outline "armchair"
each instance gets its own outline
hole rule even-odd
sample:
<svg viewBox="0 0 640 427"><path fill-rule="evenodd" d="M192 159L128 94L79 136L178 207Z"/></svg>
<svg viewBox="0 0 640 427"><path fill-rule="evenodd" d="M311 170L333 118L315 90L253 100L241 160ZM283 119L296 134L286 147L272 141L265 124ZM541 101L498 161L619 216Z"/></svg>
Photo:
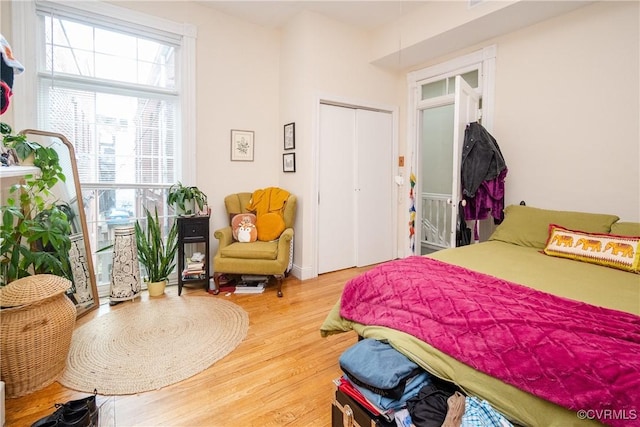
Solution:
<svg viewBox="0 0 640 427"><path fill-rule="evenodd" d="M290 193L284 207L283 216L286 228L277 240L271 241L239 242L234 240L231 225L214 231L214 236L219 242L217 251L213 259L214 281L217 293L220 288L220 275L225 274L245 274L273 276L277 282L277 296L282 298L282 280L289 271L291 266L293 237L294 233L293 226L295 218L297 197ZM233 214L248 213L247 207L252 196L249 192L230 194L224 200L226 211L230 218Z"/></svg>

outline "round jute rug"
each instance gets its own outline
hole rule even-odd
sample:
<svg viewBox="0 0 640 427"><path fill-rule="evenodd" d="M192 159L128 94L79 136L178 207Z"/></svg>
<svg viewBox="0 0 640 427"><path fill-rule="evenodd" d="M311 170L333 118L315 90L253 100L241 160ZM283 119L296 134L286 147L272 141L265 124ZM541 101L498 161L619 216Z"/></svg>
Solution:
<svg viewBox="0 0 640 427"><path fill-rule="evenodd" d="M158 389L188 378L206 369L236 348L246 336L248 328L248 315L242 308L230 302L210 296L165 296L161 298L135 302L94 319L74 331L65 371L58 381L65 387L90 393L96 389L99 395L116 395L133 394Z"/></svg>

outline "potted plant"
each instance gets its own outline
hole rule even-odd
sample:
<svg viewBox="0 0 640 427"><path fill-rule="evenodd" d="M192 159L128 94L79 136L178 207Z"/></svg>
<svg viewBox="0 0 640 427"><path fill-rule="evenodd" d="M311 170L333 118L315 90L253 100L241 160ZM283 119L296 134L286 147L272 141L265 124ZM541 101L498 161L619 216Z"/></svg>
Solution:
<svg viewBox="0 0 640 427"><path fill-rule="evenodd" d="M207 204L207 196L197 186L186 186L179 182L169 187L167 201L170 206L172 206L178 215L193 215L204 210L204 208ZM199 207L197 212L195 208L196 204Z"/></svg>
<svg viewBox="0 0 640 427"><path fill-rule="evenodd" d="M0 132L3 136L3 143L9 142L19 153L20 158L25 152L20 147L35 147L35 165L40 168L40 173L24 175L22 182L11 186L5 205L0 206L2 221L0 228L0 266L1 272L0 285L5 285L17 279L34 274L50 273L71 279L72 275L68 255L71 244L70 237L71 231L68 218L51 191L57 182L66 180L56 150L27 141L25 135L12 135L11 127L4 123L0 123Z"/></svg>
<svg viewBox="0 0 640 427"><path fill-rule="evenodd" d="M57 153L53 148L48 147L44 147L39 143L28 140L26 135L20 133L16 135L12 134L12 128L6 123L0 123L0 133L2 136L2 142L5 147L14 149L16 153L21 165L34 165L46 168L50 165L55 166L59 161Z"/></svg>
<svg viewBox="0 0 640 427"><path fill-rule="evenodd" d="M135 224L136 243L139 261L145 268L147 275L146 282L150 296L158 296L163 294L168 277L174 269L176 264L176 254L178 246L177 237L178 231L177 222L174 220L165 240L162 235L162 225L159 220L158 216L157 207L153 216L149 210L145 208L146 218L146 226L143 228L137 220Z"/></svg>

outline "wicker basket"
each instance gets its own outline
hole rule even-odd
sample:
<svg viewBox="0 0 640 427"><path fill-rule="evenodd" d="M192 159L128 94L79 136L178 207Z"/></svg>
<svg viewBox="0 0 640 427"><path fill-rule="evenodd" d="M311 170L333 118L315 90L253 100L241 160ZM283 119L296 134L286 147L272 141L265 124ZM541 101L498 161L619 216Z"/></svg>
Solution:
<svg viewBox="0 0 640 427"><path fill-rule="evenodd" d="M48 274L40 274L19 279L0 289L0 346L1 379L6 383L6 396L10 398L19 397L31 393L52 383L61 375L65 367L76 318L76 307L64 292L72 285L68 279Z"/></svg>

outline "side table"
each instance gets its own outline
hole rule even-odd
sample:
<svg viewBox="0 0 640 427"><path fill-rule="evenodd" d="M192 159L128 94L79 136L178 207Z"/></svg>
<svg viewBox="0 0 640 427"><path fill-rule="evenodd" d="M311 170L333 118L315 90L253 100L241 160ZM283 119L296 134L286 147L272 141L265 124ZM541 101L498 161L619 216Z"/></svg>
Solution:
<svg viewBox="0 0 640 427"><path fill-rule="evenodd" d="M209 225L210 217L208 216L181 216L177 218L178 224L178 294L180 297L183 285L188 284L203 284L208 288L210 275L209 232ZM202 260L195 259L194 253L202 255Z"/></svg>

